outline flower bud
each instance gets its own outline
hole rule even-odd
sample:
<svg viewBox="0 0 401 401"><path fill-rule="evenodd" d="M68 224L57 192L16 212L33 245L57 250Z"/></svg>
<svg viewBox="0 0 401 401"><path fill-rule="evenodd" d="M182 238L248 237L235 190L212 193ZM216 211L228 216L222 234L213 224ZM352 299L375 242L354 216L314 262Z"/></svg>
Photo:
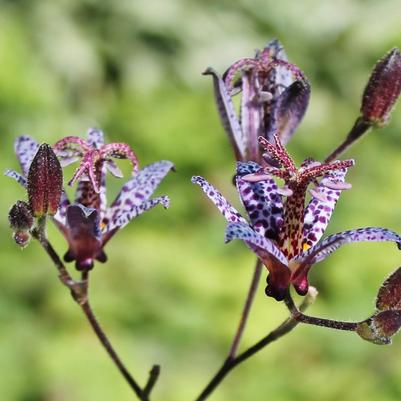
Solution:
<svg viewBox="0 0 401 401"><path fill-rule="evenodd" d="M373 70L363 94L361 110L364 121L373 125L382 126L388 123L390 114L401 92L401 52L395 47L383 58L379 60Z"/></svg>
<svg viewBox="0 0 401 401"><path fill-rule="evenodd" d="M379 345L391 344L391 337L398 332L401 326L401 310L385 310L360 323L358 323L356 331L361 338Z"/></svg>
<svg viewBox="0 0 401 401"><path fill-rule="evenodd" d="M380 288L377 297L376 304L377 310L381 311L388 310L401 310L401 266L396 271L391 274L385 281Z"/></svg>
<svg viewBox="0 0 401 401"><path fill-rule="evenodd" d="M29 231L33 225L33 218L27 203L22 201L17 201L12 207L9 212L8 218L11 227L14 231L13 236L14 241L20 246L24 247L29 243L31 236Z"/></svg>
<svg viewBox="0 0 401 401"><path fill-rule="evenodd" d="M45 215L55 215L59 205L62 192L62 169L56 156L49 144L42 144L39 148L29 168L27 188L30 207L34 217L41 217Z"/></svg>

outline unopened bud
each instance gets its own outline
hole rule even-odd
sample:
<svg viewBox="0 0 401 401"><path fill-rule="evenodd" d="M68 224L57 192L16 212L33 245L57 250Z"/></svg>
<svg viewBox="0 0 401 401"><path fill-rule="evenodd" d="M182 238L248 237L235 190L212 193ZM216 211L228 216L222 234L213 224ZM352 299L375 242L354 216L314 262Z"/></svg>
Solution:
<svg viewBox="0 0 401 401"><path fill-rule="evenodd" d="M390 114L401 92L401 52L395 47L383 58L379 60L373 70L363 94L361 110L364 121L373 125L382 126L388 123Z"/></svg>
<svg viewBox="0 0 401 401"><path fill-rule="evenodd" d="M390 275L385 281L380 288L378 293L376 302L376 306L379 311L390 310L401 310L401 267L400 267Z"/></svg>
<svg viewBox="0 0 401 401"><path fill-rule="evenodd" d="M14 231L13 236L14 241L20 246L24 247L29 243L31 236L29 231L33 224L33 218L29 206L26 202L21 201L17 201L12 207L9 212L8 218L11 227Z"/></svg>
<svg viewBox="0 0 401 401"><path fill-rule="evenodd" d="M387 310L374 315L365 321L358 324L356 331L361 338L379 345L385 345L391 343L391 337L398 332L401 326L401 310Z"/></svg>
<svg viewBox="0 0 401 401"><path fill-rule="evenodd" d="M42 144L39 148L29 168L27 189L30 207L34 217L41 217L45 215L55 215L59 206L62 189L62 169L56 156L49 144Z"/></svg>

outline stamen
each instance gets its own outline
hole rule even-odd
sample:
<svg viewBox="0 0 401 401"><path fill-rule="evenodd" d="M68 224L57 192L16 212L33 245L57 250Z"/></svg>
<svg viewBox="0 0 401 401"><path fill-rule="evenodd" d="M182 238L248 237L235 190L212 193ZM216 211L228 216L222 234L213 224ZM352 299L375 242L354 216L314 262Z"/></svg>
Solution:
<svg viewBox="0 0 401 401"><path fill-rule="evenodd" d="M274 133L275 145L271 144L266 138L260 136L258 139L261 146L265 148L266 151L286 169L292 173L296 175L297 171L295 164L290 156L282 145L279 138L277 134Z"/></svg>
<svg viewBox="0 0 401 401"><path fill-rule="evenodd" d="M224 81L226 85L228 92L232 95L232 91L234 87L234 78L238 71L252 68L256 68L259 64L259 61L251 58L246 58L240 60L236 62L228 69L224 75Z"/></svg>
<svg viewBox="0 0 401 401"><path fill-rule="evenodd" d="M324 164L306 169L302 174L300 178L299 177L300 182L306 182L318 177L329 171L339 170L353 166L355 164L354 160L351 159L343 161L337 161L333 163Z"/></svg>

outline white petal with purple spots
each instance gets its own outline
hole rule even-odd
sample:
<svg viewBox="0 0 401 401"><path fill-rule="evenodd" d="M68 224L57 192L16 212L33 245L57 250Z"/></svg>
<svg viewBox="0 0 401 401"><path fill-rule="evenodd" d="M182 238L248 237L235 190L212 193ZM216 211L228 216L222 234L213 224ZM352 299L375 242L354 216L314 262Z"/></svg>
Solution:
<svg viewBox="0 0 401 401"><path fill-rule="evenodd" d="M144 202L138 206L134 206L129 212L125 212L119 216L116 220L109 223L104 230L105 233L109 232L117 228L122 228L130 222L134 218L151 209L160 203L166 210L169 206L170 202L168 196L161 196L148 200Z"/></svg>
<svg viewBox="0 0 401 401"><path fill-rule="evenodd" d="M27 185L27 180L25 177L13 170L7 169L4 174L4 175L14 179L22 186L25 188Z"/></svg>
<svg viewBox="0 0 401 401"><path fill-rule="evenodd" d="M148 200L167 173L175 167L170 161L159 161L148 166L143 169L135 176L130 179L122 188L119 194L108 210L105 217L108 223L115 224L118 219L123 215L132 211L134 207L141 206L144 202Z"/></svg>
<svg viewBox="0 0 401 401"><path fill-rule="evenodd" d="M192 177L192 182L200 186L204 192L208 197L216 206L228 222L241 222L245 224L249 224L247 222L240 214L222 195L218 190L209 183L202 177L198 176Z"/></svg>
<svg viewBox="0 0 401 401"><path fill-rule="evenodd" d="M210 68L208 68L204 73L204 75L212 75L213 79L215 96L217 106L223 126L231 142L238 159L243 159L246 154L246 139L240 125L230 96L227 91L226 85L217 72Z"/></svg>
<svg viewBox="0 0 401 401"><path fill-rule="evenodd" d="M66 219L67 209L70 204L70 202L67 195L64 190L63 190L60 201L59 207L56 214L53 218L55 220L61 224L64 225L66 224Z"/></svg>
<svg viewBox="0 0 401 401"><path fill-rule="evenodd" d="M254 162L237 162L237 168L236 185L242 201L252 223L254 230L265 237L276 240L283 222L283 208L282 199L279 193L279 189L273 178L267 178L266 180L257 182L251 182L241 179L241 176L258 172L262 167L258 164Z"/></svg>
<svg viewBox="0 0 401 401"><path fill-rule="evenodd" d="M266 260L266 255L269 259L272 257L284 265L287 266L288 263L286 258L282 252L269 240L264 237L253 230L248 224L238 222L236 223L229 223L226 228L225 235L225 241L228 242L232 241L234 239L239 239L244 241L262 260Z"/></svg>
<svg viewBox="0 0 401 401"><path fill-rule="evenodd" d="M34 157L38 149L39 145L33 138L27 135L22 135L24 136L20 136L15 140L14 147L15 152L20 163L23 174L24 177L28 175L29 168Z"/></svg>
<svg viewBox="0 0 401 401"><path fill-rule="evenodd" d="M104 145L104 135L102 130L95 128L90 128L87 133L87 142L92 146L93 146L98 149L103 145Z"/></svg>
<svg viewBox="0 0 401 401"><path fill-rule="evenodd" d="M105 162L107 169L113 176L117 178L121 178L123 177L123 173L122 172L115 162L113 160L109 159L110 160L106 160Z"/></svg>
<svg viewBox="0 0 401 401"><path fill-rule="evenodd" d="M304 219L303 236L304 236L303 245L310 247L315 245L320 239L324 233L329 222L337 202L341 194L341 190L337 190L331 189L324 185L325 180L332 182L343 183L348 169L343 169L341 170L331 171L325 174L320 184L314 190L318 192L319 196L313 196L308 205L305 211Z"/></svg>
<svg viewBox="0 0 401 401"><path fill-rule="evenodd" d="M366 227L368 228L363 228L345 231L330 236L326 238L320 243L299 255L295 260L296 262L307 265L317 263L323 260L342 245L353 242L375 242L392 241L396 243L399 249L401 249L401 237L396 233L388 229L377 227Z"/></svg>

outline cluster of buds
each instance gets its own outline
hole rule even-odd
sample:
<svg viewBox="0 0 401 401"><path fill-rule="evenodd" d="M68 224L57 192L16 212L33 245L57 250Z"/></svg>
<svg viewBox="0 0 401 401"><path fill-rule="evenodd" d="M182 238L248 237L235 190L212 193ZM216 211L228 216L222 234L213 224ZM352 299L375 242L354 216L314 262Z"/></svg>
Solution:
<svg viewBox="0 0 401 401"><path fill-rule="evenodd" d="M379 290L376 302L376 312L368 319L360 323L358 323L356 331L363 339L381 345L390 344L393 335L396 334L401 327L401 266L383 283Z"/></svg>
<svg viewBox="0 0 401 401"><path fill-rule="evenodd" d="M61 166L57 157L49 144L43 144L42 145L33 147L32 151L36 151L35 155L29 165L29 169L26 161L27 153L23 151L22 160L22 167L27 171L27 178L20 176L22 183L26 187L28 196L28 203L21 201L17 201L10 210L9 215L9 222L12 229L14 230L13 237L16 243L24 248L29 242L31 237L30 232L34 227L34 217L38 222L38 229L43 230L46 216L54 216L57 212L59 206L62 193L62 186L63 178ZM9 172L11 176L15 172ZM18 146L22 145L19 142Z"/></svg>

